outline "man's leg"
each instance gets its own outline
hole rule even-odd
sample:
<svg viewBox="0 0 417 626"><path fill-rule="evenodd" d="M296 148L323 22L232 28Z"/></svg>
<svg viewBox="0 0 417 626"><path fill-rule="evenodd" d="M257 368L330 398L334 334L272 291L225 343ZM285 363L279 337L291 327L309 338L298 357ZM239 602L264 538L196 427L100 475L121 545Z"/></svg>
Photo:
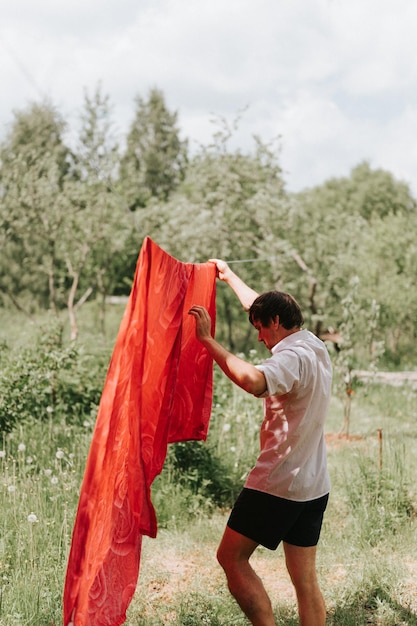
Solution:
<svg viewBox="0 0 417 626"><path fill-rule="evenodd" d="M275 626L275 623L271 603L262 582L249 563L249 558L259 544L238 533L227 526L216 556L226 575L229 589L243 611L254 626Z"/></svg>
<svg viewBox="0 0 417 626"><path fill-rule="evenodd" d="M326 610L324 600L318 584L316 569L316 546L310 547L299 547L283 542L287 568L296 591L301 626L325 626L326 618Z"/></svg>

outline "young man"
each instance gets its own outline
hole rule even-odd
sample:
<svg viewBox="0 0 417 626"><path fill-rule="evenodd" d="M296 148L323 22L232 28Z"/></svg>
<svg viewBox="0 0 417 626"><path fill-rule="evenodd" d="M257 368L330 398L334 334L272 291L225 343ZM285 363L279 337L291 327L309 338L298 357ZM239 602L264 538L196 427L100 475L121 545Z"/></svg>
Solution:
<svg viewBox="0 0 417 626"><path fill-rule="evenodd" d="M327 469L324 435L324 423L330 398L332 373L331 363L324 343L308 331L302 329L303 317L297 302L287 293L272 291L259 296L238 277L223 260L211 259L217 265L217 276L233 289L258 332L258 340L264 343L272 355L260 365L255 366L232 354L210 336L211 320L204 307L195 305L188 312L196 318L196 335L223 371L234 383L255 396L264 398L264 417L260 434L261 450L230 515L217 555L226 575L230 591L253 626L275 626L271 603L261 580L248 561L259 544L274 550L282 540L288 571L296 592L301 626L325 626L326 611L316 574L316 550L330 487Z"/></svg>

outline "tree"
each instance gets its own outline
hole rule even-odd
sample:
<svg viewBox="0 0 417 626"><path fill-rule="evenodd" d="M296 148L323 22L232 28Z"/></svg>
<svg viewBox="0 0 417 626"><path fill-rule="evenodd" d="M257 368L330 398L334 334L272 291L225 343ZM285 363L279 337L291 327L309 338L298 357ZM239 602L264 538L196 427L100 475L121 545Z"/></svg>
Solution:
<svg viewBox="0 0 417 626"><path fill-rule="evenodd" d="M141 228L151 236L172 255L186 262L205 262L208 258L217 257L230 261L240 261L239 272L243 279L260 291L271 287L277 278L274 274L276 261L265 259L281 255L284 243L281 239L271 240L270 226L285 213L286 205L283 180L276 150L256 140L254 154L248 154L229 150L228 142L232 133L225 125L214 136L213 145L204 148L190 161L184 182L166 203L152 204L152 210L140 212ZM248 325L235 322L243 319L230 291L219 286L218 297L219 319L226 321L219 330L232 349L248 349Z"/></svg>
<svg viewBox="0 0 417 626"><path fill-rule="evenodd" d="M101 292L103 301L112 284L112 259L124 245L124 239L129 226L128 212L113 188L118 156L117 145L111 136L110 110L107 97L102 97L99 87L91 98L86 93L79 141L76 151L71 152L63 140L65 125L57 111L48 103L30 105L29 109L16 114L15 122L2 149L1 177L2 199L1 209L2 233L6 246L0 278L3 289L11 289L15 284L20 294L25 287L34 301L42 305L47 297L49 307L58 315L63 306L68 310L72 338L77 337L76 311L96 289Z"/></svg>
<svg viewBox="0 0 417 626"><path fill-rule="evenodd" d="M57 310L57 295L56 290L59 261L57 257L57 242L63 229L66 215L69 208L62 193L65 182L71 175L72 154L62 141L66 123L49 101L41 103L33 103L25 110L15 113L14 123L0 149L1 166L0 171L1 198L0 219L4 246L0 274L1 287L16 303L24 291L30 292L38 302L48 300L50 309Z"/></svg>
<svg viewBox="0 0 417 626"><path fill-rule="evenodd" d="M120 184L122 192L132 212L145 206L152 197L163 201L167 200L172 192L184 178L187 164L187 142L180 139L180 135L177 123L177 112L171 113L168 109L162 92L157 89L152 89L147 100L137 96L136 101L136 115L128 133L126 149L121 160L120 169Z"/></svg>
<svg viewBox="0 0 417 626"><path fill-rule="evenodd" d="M367 220L374 218L384 218L390 215L409 215L416 212L417 204L411 193L407 184L396 180L392 174L382 169L372 170L368 162L364 162L352 169L349 185L348 198L351 212L357 211L361 216Z"/></svg>
<svg viewBox="0 0 417 626"><path fill-rule="evenodd" d="M406 345L411 363L410 346L415 344L416 323L414 290L411 286L417 262L417 251L414 241L417 224L416 203L407 185L395 179L390 173L382 170L372 170L367 163L354 167L349 178L332 179L322 185L295 195L292 219L283 235L300 250L305 263L317 280L316 295L317 311L311 317L312 322L325 330L328 326L341 330L344 317L343 303L350 294L352 280L357 276L358 282L355 296L359 309L367 310L370 301L374 301L379 311L378 325L374 332L377 341L383 341L386 346L385 357L404 358ZM370 360L372 355L363 350L359 332L352 345L356 357L360 356L363 364Z"/></svg>
<svg viewBox="0 0 417 626"><path fill-rule="evenodd" d="M115 273L113 267L114 258L122 253L130 225L128 212L125 203L115 190L115 182L118 160L118 145L112 133L111 110L108 96L103 95L99 84L91 97L85 92L84 105L81 115L81 127L79 139L75 153L75 179L67 184L65 191L71 205L71 210L68 214L66 228L71 233L71 237L63 237L60 242L60 250L67 269L67 281L68 287L66 300L70 321L71 337L76 338L78 332L76 318L76 311L93 292L98 291L101 296L101 324L104 332L104 316L106 296L110 293L115 283Z"/></svg>

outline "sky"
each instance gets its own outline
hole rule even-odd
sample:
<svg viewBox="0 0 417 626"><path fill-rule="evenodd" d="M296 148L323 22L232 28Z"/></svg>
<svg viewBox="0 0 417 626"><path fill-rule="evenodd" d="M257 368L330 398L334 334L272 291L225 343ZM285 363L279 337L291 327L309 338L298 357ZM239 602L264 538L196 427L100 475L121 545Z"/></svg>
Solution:
<svg viewBox="0 0 417 626"><path fill-rule="evenodd" d="M112 106L115 133L123 140L134 117L136 96L146 98L153 87L162 90L169 110L177 112L182 137L188 139L191 153L210 143L218 127L214 120L224 119L231 127L238 122L230 147L248 153L254 150L254 134L266 142L279 141L280 161L288 191L297 191L324 183L328 178L349 176L351 169L365 160L374 168L383 168L408 185L417 196L417 3L413 0L70 0L0 0L0 141L5 137L14 120L14 113L46 98L56 106L74 133L77 127L85 93L92 95L100 83Z"/></svg>

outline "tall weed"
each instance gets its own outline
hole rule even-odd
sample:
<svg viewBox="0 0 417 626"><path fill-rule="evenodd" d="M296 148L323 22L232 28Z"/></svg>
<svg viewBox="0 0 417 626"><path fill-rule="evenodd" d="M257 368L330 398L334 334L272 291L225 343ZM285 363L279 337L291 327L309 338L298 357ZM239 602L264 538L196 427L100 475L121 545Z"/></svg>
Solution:
<svg viewBox="0 0 417 626"><path fill-rule="evenodd" d="M404 445L396 448L386 445L384 451L382 467L377 464L374 458L362 452L352 459L348 472L345 469L344 480L349 507L359 541L373 546L387 539L392 535L398 533L405 524L409 524L414 514L414 506L410 492L411 478L408 471L407 457Z"/></svg>

